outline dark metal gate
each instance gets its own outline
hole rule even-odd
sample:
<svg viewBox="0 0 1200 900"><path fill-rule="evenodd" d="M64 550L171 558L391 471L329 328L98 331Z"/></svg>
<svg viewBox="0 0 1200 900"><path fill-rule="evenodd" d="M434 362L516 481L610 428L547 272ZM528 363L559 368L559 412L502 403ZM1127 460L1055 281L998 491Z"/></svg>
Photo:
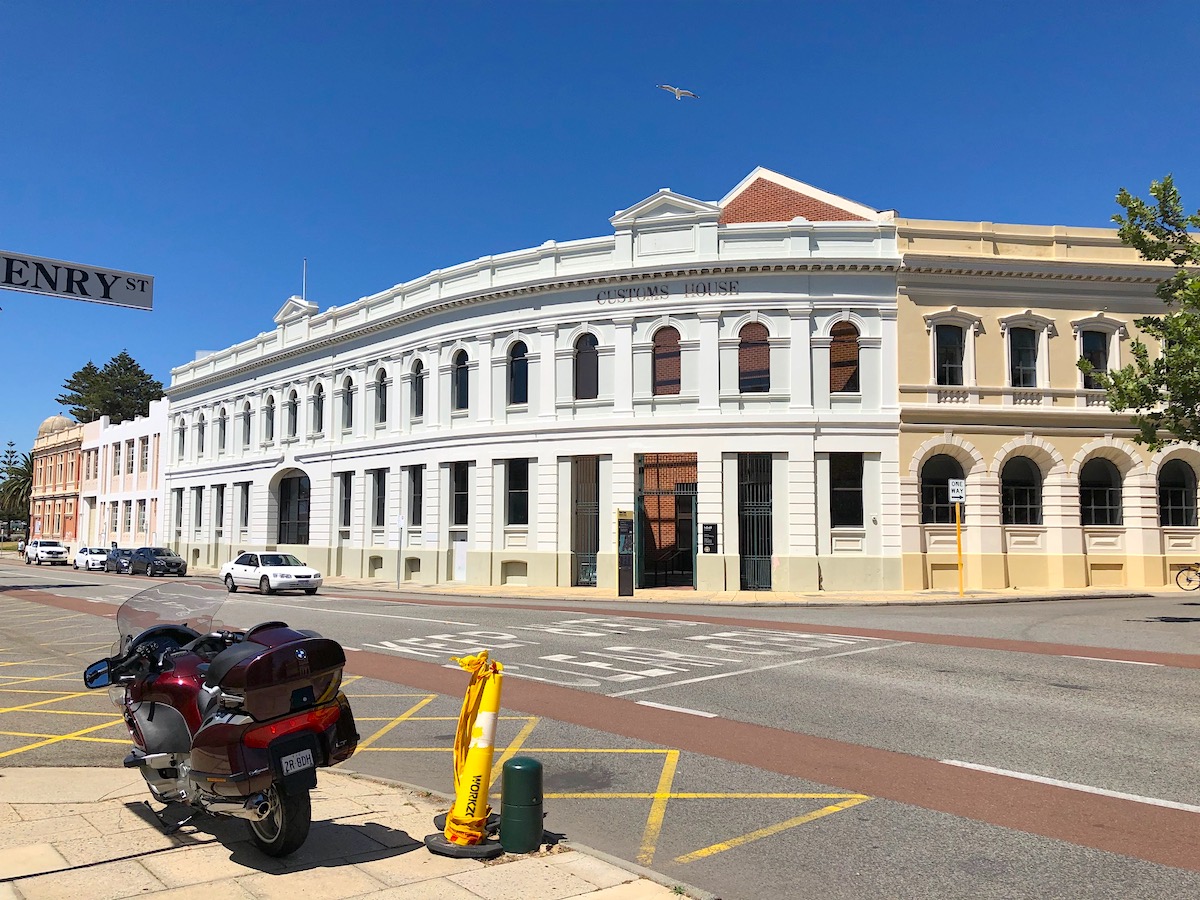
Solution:
<svg viewBox="0 0 1200 900"><path fill-rule="evenodd" d="M695 587L697 472L696 454L647 454L639 457L638 463L636 579L639 587Z"/></svg>
<svg viewBox="0 0 1200 900"><path fill-rule="evenodd" d="M574 457L572 464L573 516L572 525L572 549L574 556L574 584L580 586L595 586L597 582L597 556L599 544L599 457Z"/></svg>
<svg viewBox="0 0 1200 900"><path fill-rule="evenodd" d="M740 583L741 590L771 590L772 527L771 454L738 454L738 491Z"/></svg>

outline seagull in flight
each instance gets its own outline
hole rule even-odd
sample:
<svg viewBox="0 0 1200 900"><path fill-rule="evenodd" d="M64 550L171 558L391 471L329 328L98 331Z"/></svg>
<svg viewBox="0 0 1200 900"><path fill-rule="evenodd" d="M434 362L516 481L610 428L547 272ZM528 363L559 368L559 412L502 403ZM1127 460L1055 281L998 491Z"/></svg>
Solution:
<svg viewBox="0 0 1200 900"><path fill-rule="evenodd" d="M698 95L691 91L679 88L666 84L660 84L655 87L673 93L677 101L685 97L690 97L695 99L699 99Z"/></svg>

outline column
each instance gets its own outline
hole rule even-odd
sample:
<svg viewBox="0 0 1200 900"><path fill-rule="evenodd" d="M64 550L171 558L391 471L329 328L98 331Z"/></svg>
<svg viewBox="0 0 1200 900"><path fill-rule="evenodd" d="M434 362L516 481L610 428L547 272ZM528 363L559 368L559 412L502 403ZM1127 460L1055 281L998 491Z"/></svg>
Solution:
<svg viewBox="0 0 1200 900"><path fill-rule="evenodd" d="M614 319L615 332L614 347L614 372L613 381L614 399L613 410L615 414L633 414L633 318Z"/></svg>
<svg viewBox="0 0 1200 900"><path fill-rule="evenodd" d="M699 411L715 413L720 412L719 395L719 328L721 313L716 310L704 310L699 313L700 324L699 353Z"/></svg>
<svg viewBox="0 0 1200 900"><path fill-rule="evenodd" d="M793 410L813 410L812 372L813 366L811 342L811 307L790 310L791 341L790 346L790 399L789 408Z"/></svg>
<svg viewBox="0 0 1200 900"><path fill-rule="evenodd" d="M556 417L556 350L557 324L551 323L539 326L539 386L538 397L539 409L538 416L543 419Z"/></svg>
<svg viewBox="0 0 1200 900"><path fill-rule="evenodd" d="M481 424L490 424L493 420L493 404L495 379L493 369L494 335L489 334L479 336L477 400L476 406L477 414L477 421Z"/></svg>

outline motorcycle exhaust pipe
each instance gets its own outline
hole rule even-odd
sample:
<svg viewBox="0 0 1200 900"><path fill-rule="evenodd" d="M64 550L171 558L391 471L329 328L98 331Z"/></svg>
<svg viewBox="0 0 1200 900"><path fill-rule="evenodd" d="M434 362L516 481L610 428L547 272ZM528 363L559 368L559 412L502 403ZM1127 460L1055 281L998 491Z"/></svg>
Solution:
<svg viewBox="0 0 1200 900"><path fill-rule="evenodd" d="M270 805L265 795L260 793L250 796L243 801L233 798L227 798L206 799L202 801L206 811L214 814L246 819L259 822L270 814Z"/></svg>

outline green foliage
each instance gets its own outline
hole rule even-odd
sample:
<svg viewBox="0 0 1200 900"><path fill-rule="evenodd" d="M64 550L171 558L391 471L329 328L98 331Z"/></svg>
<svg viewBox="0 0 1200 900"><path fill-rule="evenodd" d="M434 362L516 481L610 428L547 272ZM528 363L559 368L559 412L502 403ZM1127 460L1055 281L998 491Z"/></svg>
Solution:
<svg viewBox="0 0 1200 900"><path fill-rule="evenodd" d="M99 369L90 361L63 383L65 392L56 398L58 403L69 408L72 416L82 424L107 416L113 423L130 420L139 415L147 415L150 402L162 397L163 384L150 376L126 351L122 351Z"/></svg>
<svg viewBox="0 0 1200 900"><path fill-rule="evenodd" d="M1200 244L1192 231L1200 228L1200 213L1186 214L1171 175L1151 184L1150 193L1157 203L1148 204L1122 188L1116 198L1126 215L1114 215L1122 241L1150 261L1169 261L1177 268L1173 275L1160 283L1155 292L1167 308L1163 314L1139 318L1135 323L1143 333L1157 340L1158 352L1154 355L1144 341L1134 340L1130 349L1134 361L1115 371L1098 372L1083 358L1077 365L1106 391L1110 409L1116 412L1130 412L1139 432L1135 440L1153 450L1180 441L1200 441L1200 275L1194 270L1200 263Z"/></svg>
<svg viewBox="0 0 1200 900"><path fill-rule="evenodd" d="M10 440L8 448L0 459L3 463L3 467L0 471L0 515L7 519L27 521L33 482L33 463L30 453L17 454Z"/></svg>

